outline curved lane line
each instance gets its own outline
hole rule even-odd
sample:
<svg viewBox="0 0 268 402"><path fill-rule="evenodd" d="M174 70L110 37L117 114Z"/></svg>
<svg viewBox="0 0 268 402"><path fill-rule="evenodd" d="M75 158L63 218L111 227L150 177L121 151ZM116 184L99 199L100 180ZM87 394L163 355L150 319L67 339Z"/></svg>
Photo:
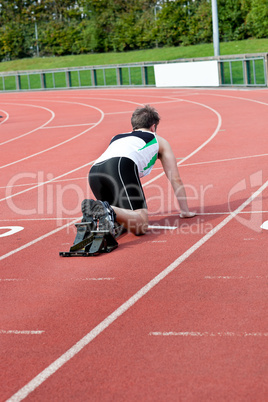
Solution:
<svg viewBox="0 0 268 402"><path fill-rule="evenodd" d="M5 168L10 166L21 162L49 151L67 143L83 135L87 132L94 128L99 124L100 124L104 117L104 114L102 110L96 107L89 105L81 104L79 104L84 106L93 108L97 110L101 113L101 117L99 121L97 123L93 123L93 125L87 129L71 138L53 146L28 156L21 159L2 166L0 168L1 169ZM74 104L71 102L63 102L65 103L69 103ZM75 103L78 104L80 103Z"/></svg>
<svg viewBox="0 0 268 402"><path fill-rule="evenodd" d="M2 109L0 109L0 111L5 113L6 115L5 119L4 120L0 122L0 125L4 123L9 119L9 115L8 112Z"/></svg>
<svg viewBox="0 0 268 402"><path fill-rule="evenodd" d="M19 192L3 198L1 200L0 198L0 202L4 201L27 192L32 190L50 183L53 182L58 179L64 177L77 171L94 163L94 161L93 161L86 163L86 164L67 172L52 179L38 184L26 189Z"/></svg>
<svg viewBox="0 0 268 402"><path fill-rule="evenodd" d="M183 163L198 152L203 148L211 141L213 140L218 133L220 129L222 122L221 115L214 109L204 104L197 102L185 100L185 102L192 103L202 106L210 110L217 115L218 119L218 123L216 128L213 133L208 139L192 152L177 163L177 167ZM145 186L151 183L155 180L161 177L166 173L164 172L163 172L158 175L144 184L143 186Z"/></svg>
<svg viewBox="0 0 268 402"><path fill-rule="evenodd" d="M0 146L11 142L26 136L36 131L41 128L45 127L48 124L54 119L55 115L53 111L45 107L28 104L7 103L6 103L5 104L17 105L22 106L27 106L32 107L45 109L46 110L52 114L51 118L45 123L30 131L19 136L6 141L2 143L0 143Z"/></svg>
<svg viewBox="0 0 268 402"><path fill-rule="evenodd" d="M177 165L179 165L189 158L195 154L211 141L217 134L219 131L221 124L221 117L219 113L215 110L206 105L197 102L187 101L185 102L193 103L197 104L209 109L210 110L218 116L218 123L216 128L212 135L202 144L195 150L190 154L178 162ZM14 197L41 186L45 185L76 171L89 165L93 163L95 161L92 161L71 171L72 172L67 172L62 175L56 177L52 179L29 188L22 191L6 197L0 199L0 202ZM142 185L145 186L151 183L164 175L164 172L163 172L152 179L147 182ZM101 110L101 113L103 113L102 119L92 127L91 127L80 134L77 136L79 136L95 127L98 124L103 120L104 114ZM182 100L177 100L180 101Z"/></svg>

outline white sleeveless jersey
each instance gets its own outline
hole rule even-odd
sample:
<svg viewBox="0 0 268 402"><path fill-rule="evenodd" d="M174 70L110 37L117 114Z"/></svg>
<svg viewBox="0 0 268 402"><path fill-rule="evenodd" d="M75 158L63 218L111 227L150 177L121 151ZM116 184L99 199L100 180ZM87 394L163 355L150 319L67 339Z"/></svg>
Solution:
<svg viewBox="0 0 268 402"><path fill-rule="evenodd" d="M104 153L98 158L94 164L102 162L114 157L125 157L129 158L134 161L138 168L139 176L140 178L149 174L158 157L159 145L155 134L149 131L136 130L132 132L124 134L120 134L113 137L108 147Z"/></svg>

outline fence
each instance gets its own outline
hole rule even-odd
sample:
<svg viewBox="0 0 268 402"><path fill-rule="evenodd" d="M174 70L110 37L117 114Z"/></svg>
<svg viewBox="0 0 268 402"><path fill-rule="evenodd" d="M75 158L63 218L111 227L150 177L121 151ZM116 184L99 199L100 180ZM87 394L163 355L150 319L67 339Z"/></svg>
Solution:
<svg viewBox="0 0 268 402"><path fill-rule="evenodd" d="M164 62L124 64L126 65L96 66L73 68L67 68L44 70L36 70L12 72L0 73L0 91L18 91L72 88L81 88L104 87L118 86L135 87L155 86L155 80L154 65L159 64L214 60L218 61L219 78L220 86L267 86L268 64L268 53L260 54L210 57L206 58L183 59Z"/></svg>

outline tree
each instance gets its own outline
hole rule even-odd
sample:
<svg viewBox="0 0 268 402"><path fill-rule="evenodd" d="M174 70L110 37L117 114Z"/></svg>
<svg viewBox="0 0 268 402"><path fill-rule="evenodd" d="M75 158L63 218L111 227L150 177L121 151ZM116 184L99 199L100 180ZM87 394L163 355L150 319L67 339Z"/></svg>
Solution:
<svg viewBox="0 0 268 402"><path fill-rule="evenodd" d="M252 0L251 9L246 18L246 23L247 23L250 36L252 36L258 38L267 38L268 36L268 0Z"/></svg>

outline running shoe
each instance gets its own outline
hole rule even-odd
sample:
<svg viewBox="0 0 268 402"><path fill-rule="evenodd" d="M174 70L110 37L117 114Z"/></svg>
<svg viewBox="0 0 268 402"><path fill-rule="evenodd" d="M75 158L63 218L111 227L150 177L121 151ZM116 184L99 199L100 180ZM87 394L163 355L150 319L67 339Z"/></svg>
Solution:
<svg viewBox="0 0 268 402"><path fill-rule="evenodd" d="M96 230L97 226L96 218L95 220L92 211L92 200L85 199L82 203L81 208L83 215L81 223L82 221L82 223L86 222L90 224L91 231L92 230Z"/></svg>
<svg viewBox="0 0 268 402"><path fill-rule="evenodd" d="M116 215L114 211L110 205L107 201L103 201L105 202L99 200L95 201L95 200L90 199L88 200L84 200L81 207L83 215L89 216L93 217L93 219L99 220L99 229L102 230L108 230L112 233L114 233L115 223L116 219Z"/></svg>

